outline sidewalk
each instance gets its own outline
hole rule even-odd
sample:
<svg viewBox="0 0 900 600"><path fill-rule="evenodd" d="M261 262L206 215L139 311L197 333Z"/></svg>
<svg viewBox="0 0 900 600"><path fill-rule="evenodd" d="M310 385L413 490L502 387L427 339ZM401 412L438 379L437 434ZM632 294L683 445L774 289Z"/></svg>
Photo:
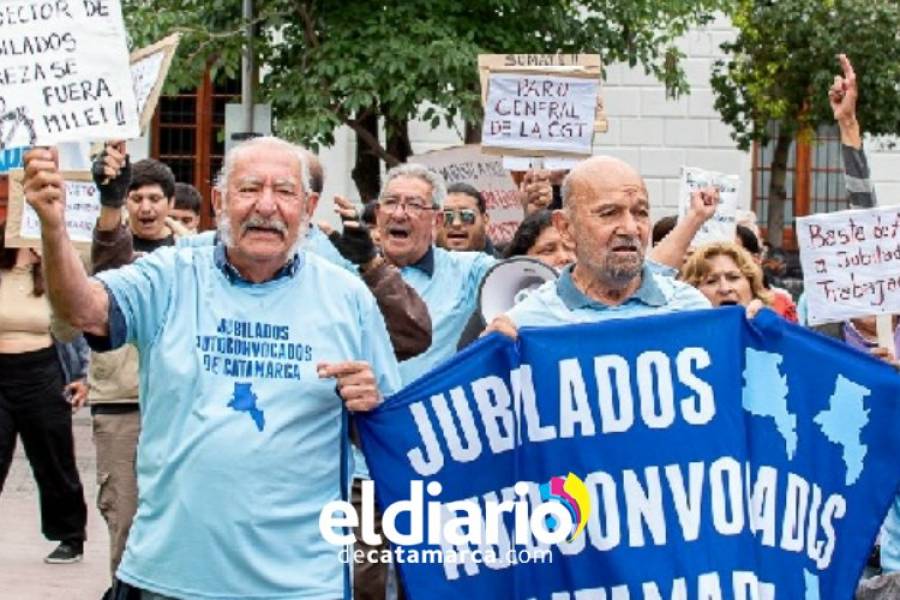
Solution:
<svg viewBox="0 0 900 600"><path fill-rule="evenodd" d="M74 426L77 461L85 492L88 509L88 537L83 562L67 565L47 565L42 560L56 545L41 536L36 485L19 441L10 473L0 498L0 597L4 600L99 600L109 583L108 560L108 537L105 525L96 507L96 465L94 448L92 443L89 410L83 409L74 417Z"/></svg>

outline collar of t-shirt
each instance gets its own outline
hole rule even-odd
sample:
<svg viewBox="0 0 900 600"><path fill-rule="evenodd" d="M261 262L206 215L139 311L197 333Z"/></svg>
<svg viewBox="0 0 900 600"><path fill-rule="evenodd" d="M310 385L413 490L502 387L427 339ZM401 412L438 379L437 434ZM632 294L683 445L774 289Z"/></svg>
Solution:
<svg viewBox="0 0 900 600"><path fill-rule="evenodd" d="M134 251L148 254L161 247L168 246L174 246L176 241L173 233L168 236L160 239L150 240L152 239L145 239L137 236L133 236L133 247Z"/></svg>
<svg viewBox="0 0 900 600"><path fill-rule="evenodd" d="M568 309L573 310L581 308L589 308L599 310L607 310L610 306L589 297L580 290L575 284L572 275L574 264L567 266L563 269L557 282L557 293ZM666 304L666 297L653 278L650 268L645 264L642 270L642 281L640 286L632 296L628 298L626 302L637 301L650 306L662 306Z"/></svg>
<svg viewBox="0 0 900 600"><path fill-rule="evenodd" d="M214 253L214 264L221 270L231 284L239 283L252 285L253 283L245 279L238 271L228 260L224 244L217 241ZM302 265L302 253L298 252L284 265L274 274L270 281L279 279L285 277L293 277Z"/></svg>
<svg viewBox="0 0 900 600"><path fill-rule="evenodd" d="M421 271L426 274L429 278L433 276L435 268L434 247L430 245L427 251L417 262L407 265L410 267Z"/></svg>

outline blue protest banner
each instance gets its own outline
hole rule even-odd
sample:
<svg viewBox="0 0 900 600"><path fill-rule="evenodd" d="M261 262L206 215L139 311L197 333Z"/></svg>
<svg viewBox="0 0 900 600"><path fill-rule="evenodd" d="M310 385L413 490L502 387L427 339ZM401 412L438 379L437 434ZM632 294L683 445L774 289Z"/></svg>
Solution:
<svg viewBox="0 0 900 600"><path fill-rule="evenodd" d="M767 310L749 324L739 307L547 329L522 329L516 343L496 335L484 339L397 394L358 422L387 537L394 547L389 556L354 557L395 561L411 600L499 598L549 600L705 599L850 599L886 510L898 487L900 376L888 365L782 320ZM376 541L371 526L371 485L363 496L362 535Z"/></svg>
<svg viewBox="0 0 900 600"><path fill-rule="evenodd" d="M21 168L23 165L23 156L27 148L23 147L11 148L0 149L0 174L9 172L9 170Z"/></svg>

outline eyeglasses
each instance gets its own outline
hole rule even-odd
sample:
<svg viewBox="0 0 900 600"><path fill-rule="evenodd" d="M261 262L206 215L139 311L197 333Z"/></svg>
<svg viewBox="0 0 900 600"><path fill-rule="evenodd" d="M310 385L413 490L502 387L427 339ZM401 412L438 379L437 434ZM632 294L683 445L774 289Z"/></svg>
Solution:
<svg viewBox="0 0 900 600"><path fill-rule="evenodd" d="M414 217L421 215L425 211L434 209L431 203L423 198L416 196L403 197L397 196L385 196L380 199L378 203L379 208L384 212L388 214L392 214L399 209L403 209L409 216Z"/></svg>
<svg viewBox="0 0 900 600"><path fill-rule="evenodd" d="M446 226L451 226L455 221L458 216L462 224L467 225L473 225L477 219L477 213L471 209L445 209L442 211L444 224Z"/></svg>

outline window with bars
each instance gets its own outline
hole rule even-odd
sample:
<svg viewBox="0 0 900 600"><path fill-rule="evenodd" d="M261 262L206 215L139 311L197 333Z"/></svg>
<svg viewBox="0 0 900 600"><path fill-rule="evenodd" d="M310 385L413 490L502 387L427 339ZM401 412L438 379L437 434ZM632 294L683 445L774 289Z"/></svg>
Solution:
<svg viewBox="0 0 900 600"><path fill-rule="evenodd" d="M809 209L811 214L840 211L849 208L849 200L846 190L839 131L836 126L819 128L815 139L811 143L811 163L810 167L811 179Z"/></svg>
<svg viewBox="0 0 900 600"><path fill-rule="evenodd" d="M154 120L151 155L170 166L177 180L193 184L201 193L204 201L201 210L201 227L206 228L212 225L211 188L215 178L221 168L224 152L225 104L240 101L240 80L226 80L213 82L208 71L198 88L169 96L161 96Z"/></svg>
<svg viewBox="0 0 900 600"><path fill-rule="evenodd" d="M792 142L789 152L785 184L787 200L784 209L785 230L782 236L784 246L792 249L795 245L793 226L795 217L846 209L849 205L845 190L839 133L835 125L818 128L815 138L808 142L799 137ZM774 152L774 140L778 133L777 124L772 124L769 131L772 141L765 145L755 144L753 152L752 202L760 226L765 228L768 220L768 200L771 177L771 164Z"/></svg>

